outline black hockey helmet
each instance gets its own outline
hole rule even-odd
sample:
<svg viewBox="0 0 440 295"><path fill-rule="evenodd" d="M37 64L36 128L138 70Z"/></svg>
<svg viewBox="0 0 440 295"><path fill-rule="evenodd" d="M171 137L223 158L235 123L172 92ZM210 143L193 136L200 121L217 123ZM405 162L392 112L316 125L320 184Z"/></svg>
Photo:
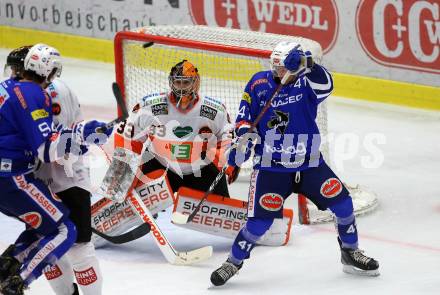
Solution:
<svg viewBox="0 0 440 295"><path fill-rule="evenodd" d="M24 46L17 48L13 50L8 54L4 72L4 75L8 77L19 78L21 78L24 70L24 62L25 58L29 51L32 46L33 45L29 46Z"/></svg>

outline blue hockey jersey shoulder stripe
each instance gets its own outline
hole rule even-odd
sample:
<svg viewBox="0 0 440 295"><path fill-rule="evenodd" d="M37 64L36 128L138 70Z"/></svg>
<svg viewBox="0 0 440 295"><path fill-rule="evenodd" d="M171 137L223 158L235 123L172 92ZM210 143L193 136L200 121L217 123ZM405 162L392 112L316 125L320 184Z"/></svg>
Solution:
<svg viewBox="0 0 440 295"><path fill-rule="evenodd" d="M318 99L322 99L330 95L333 90L333 80L330 73L322 66L315 66L312 72L306 75L307 82L312 89L316 95Z"/></svg>

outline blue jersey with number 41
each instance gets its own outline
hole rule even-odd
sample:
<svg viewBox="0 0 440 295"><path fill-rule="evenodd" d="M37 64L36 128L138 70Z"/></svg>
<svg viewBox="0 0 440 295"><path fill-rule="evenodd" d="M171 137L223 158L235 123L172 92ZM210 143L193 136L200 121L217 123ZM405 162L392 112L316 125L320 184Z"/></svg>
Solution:
<svg viewBox="0 0 440 295"><path fill-rule="evenodd" d="M0 83L0 177L4 177L23 174L32 171L35 159L38 155L38 148L45 142L52 132L52 120L51 99L39 84L32 82L19 82L12 79L8 79Z"/></svg>
<svg viewBox="0 0 440 295"><path fill-rule="evenodd" d="M305 74L300 76L294 81L283 86L278 93L272 100L269 108L264 114L256 127L259 137L255 148L254 169L281 171L298 171L317 166L323 161L319 149L321 140L319 130L315 121L319 103L329 96L333 89L333 82L330 73L322 66L316 64L313 68ZM240 105L236 121L236 130L244 127L248 128L256 119L266 104L274 94L279 84L271 71L263 71L255 74L247 84Z"/></svg>

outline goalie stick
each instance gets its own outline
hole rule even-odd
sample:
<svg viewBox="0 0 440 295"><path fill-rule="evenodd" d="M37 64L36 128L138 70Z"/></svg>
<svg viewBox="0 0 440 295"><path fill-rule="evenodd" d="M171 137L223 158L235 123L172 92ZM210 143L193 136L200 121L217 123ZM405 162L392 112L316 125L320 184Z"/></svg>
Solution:
<svg viewBox="0 0 440 295"><path fill-rule="evenodd" d="M131 192L128 193L127 199L136 215L145 223L149 225L151 231L155 242L169 263L176 265L188 265L208 259L212 256L213 249L211 246L207 246L197 249L191 251L181 252L176 251L166 238L165 236L158 226L153 216L142 200L134 189L135 185L132 185ZM103 150L108 162L112 162L110 158L104 150ZM144 149L150 144L146 144Z"/></svg>
<svg viewBox="0 0 440 295"><path fill-rule="evenodd" d="M117 124L122 121L128 118L129 114L122 95L119 85L115 82L112 83L112 88L114 96L116 100L118 107L121 111L122 115L108 123L107 123L105 127L97 128L96 131L98 133L102 133L108 129L112 128Z"/></svg>
<svg viewBox="0 0 440 295"><path fill-rule="evenodd" d="M151 230L154 240L161 251L169 263L176 265L189 265L198 262L203 261L211 257L213 250L212 246L207 246L197 249L191 251L181 252L176 251L166 238L163 233L158 226L156 222L151 213L137 194L138 193L134 190L127 197L135 212L143 221L151 226Z"/></svg>
<svg viewBox="0 0 440 295"><path fill-rule="evenodd" d="M103 233L99 231L94 228L92 228L92 232L97 235L106 240L114 244L122 244L130 242L140 238L149 233L151 229L150 225L146 223L143 223L137 227L123 234L115 236L110 236Z"/></svg>
<svg viewBox="0 0 440 295"><path fill-rule="evenodd" d="M210 193L212 192L222 177L223 177L228 166L227 162L212 183L208 190L204 194L199 202L192 212L188 216L182 213L177 211L172 214L172 222L178 224L185 224L192 221L201 208L201 207ZM304 65L305 61L302 61L301 66L296 72L292 72L288 71L284 76L280 84L279 84L270 98L265 104L263 108L256 118L247 132L240 138L244 138L245 135L251 133L255 128L265 113L269 108L273 99L276 97L281 89L287 82L291 76L295 75L302 70ZM238 146L241 142L237 141L229 149L230 151Z"/></svg>

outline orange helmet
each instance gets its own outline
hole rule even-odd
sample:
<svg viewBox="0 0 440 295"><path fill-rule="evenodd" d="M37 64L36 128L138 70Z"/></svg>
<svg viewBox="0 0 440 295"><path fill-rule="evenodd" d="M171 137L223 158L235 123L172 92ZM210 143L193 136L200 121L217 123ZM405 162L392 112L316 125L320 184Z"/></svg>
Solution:
<svg viewBox="0 0 440 295"><path fill-rule="evenodd" d="M200 77L197 68L191 63L186 60L183 60L172 67L169 77L169 84L172 91L176 97L177 101L177 106L185 108L193 101L197 98L197 93L199 89L200 85Z"/></svg>

